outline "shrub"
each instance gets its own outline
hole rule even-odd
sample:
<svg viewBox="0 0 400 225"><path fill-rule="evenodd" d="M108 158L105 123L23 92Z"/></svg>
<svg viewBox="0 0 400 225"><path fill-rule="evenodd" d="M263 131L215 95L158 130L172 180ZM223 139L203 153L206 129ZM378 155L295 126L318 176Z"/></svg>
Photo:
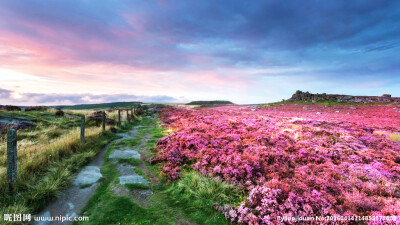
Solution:
<svg viewBox="0 0 400 225"><path fill-rule="evenodd" d="M47 110L47 107L41 106L31 106L26 108L25 107L25 111L43 111Z"/></svg>
<svg viewBox="0 0 400 225"><path fill-rule="evenodd" d="M358 108L339 106L326 107L318 105L312 105L314 112L299 105L285 105L274 108L270 107L254 111L249 108L232 106L198 110L166 108L160 110L160 117L165 126L174 131L169 135L157 141L158 157L150 159L151 163L163 162L163 174L170 180L181 179L181 169L187 165L205 175L212 176L240 187L244 190L250 192L248 199L239 207L231 206L217 206L219 210L229 219L238 223L275 224L276 216L290 215L294 216L341 215L371 215L375 212L382 212L397 205L392 199L397 198L400 188L400 167L398 163L400 158L400 143L390 139L388 134L399 132L398 112L389 106L367 106ZM338 109L343 113L338 115Z"/></svg>

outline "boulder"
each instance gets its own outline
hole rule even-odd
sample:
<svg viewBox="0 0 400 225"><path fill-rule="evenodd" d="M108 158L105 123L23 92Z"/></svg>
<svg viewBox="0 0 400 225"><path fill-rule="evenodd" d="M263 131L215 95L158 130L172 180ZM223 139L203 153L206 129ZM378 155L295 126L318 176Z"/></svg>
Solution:
<svg viewBox="0 0 400 225"><path fill-rule="evenodd" d="M57 110L59 111L56 111L55 116L58 117L63 117L65 113L61 110Z"/></svg>
<svg viewBox="0 0 400 225"><path fill-rule="evenodd" d="M96 111L94 112L87 117L87 121L93 121L100 124L101 122L102 124L103 111ZM107 118L107 113L106 116L106 124L109 125L115 125L116 123L115 121L109 118Z"/></svg>

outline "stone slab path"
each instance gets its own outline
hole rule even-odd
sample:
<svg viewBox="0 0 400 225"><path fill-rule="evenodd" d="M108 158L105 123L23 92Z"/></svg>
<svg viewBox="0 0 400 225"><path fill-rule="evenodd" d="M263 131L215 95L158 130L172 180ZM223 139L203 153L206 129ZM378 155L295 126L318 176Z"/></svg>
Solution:
<svg viewBox="0 0 400 225"><path fill-rule="evenodd" d="M119 174L118 178L118 182L113 182L110 187L113 193L117 196L124 196L128 197L143 208L147 208L155 203L150 200L153 195L152 185L158 183L158 178L151 173L143 162L148 160L148 155L144 152L138 150L146 148L146 142L150 140L150 133L142 133L140 145L135 147L118 147L112 150L108 156L112 163L114 163ZM72 181L72 186L63 192L59 198L50 204L37 215L41 216L68 216L73 217L78 216L90 198L95 192L103 176L100 171L105 159L106 152L109 145L107 145L95 157L92 163L82 169ZM118 143L129 138L137 138L140 130L148 128L147 126L137 126L126 133L116 134L122 137L114 142ZM37 222L36 225L45 225L72 224L72 222ZM180 225L195 225L193 223L182 218L176 223ZM141 162L138 166L133 166L125 161L132 159ZM153 123L157 116L156 115L151 118Z"/></svg>
<svg viewBox="0 0 400 225"><path fill-rule="evenodd" d="M95 156L93 160L89 165L82 168L82 169L75 178L72 182L72 186L67 189L63 191L62 195L57 199L50 203L41 211L36 215L45 217L66 216L74 217L79 215L79 214L83 208L87 203L89 199L95 192L99 184L98 180L99 181L102 176L100 169L104 162L105 154L109 145L107 145ZM71 222L49 221L42 221L34 223L37 225L48 225L71 224ZM115 142L119 142L123 140L129 138L133 138L129 135L125 134L116 134L122 137Z"/></svg>
<svg viewBox="0 0 400 225"><path fill-rule="evenodd" d="M99 185L99 181L102 177L100 170L104 162L106 151L110 144L108 144L97 154L89 165L82 168L82 169L72 181L72 186L65 190L59 198L50 203L41 211L36 215L44 217L49 217L64 216L77 217L89 199L95 192ZM127 196L132 194L124 185L129 184L146 186L150 188L150 182L138 174L134 172L134 166L118 163L117 168L120 174L119 181L120 187L113 187L113 189L117 195L123 195ZM122 147L118 147L109 156L110 159L114 159L116 163L118 159L140 159L141 155L136 148ZM127 139L134 138L137 136L139 129L145 128L145 126L137 126L127 133L117 133L121 138L115 141L117 143ZM135 198L140 200L141 203L145 202L150 199L152 192L150 189L141 189L136 191ZM73 223L66 221L62 222L58 221L42 221L34 223L37 225L67 225Z"/></svg>
<svg viewBox="0 0 400 225"><path fill-rule="evenodd" d="M116 158L123 159L127 159L131 158L140 159L140 154L135 150L117 150L108 157L110 158Z"/></svg>

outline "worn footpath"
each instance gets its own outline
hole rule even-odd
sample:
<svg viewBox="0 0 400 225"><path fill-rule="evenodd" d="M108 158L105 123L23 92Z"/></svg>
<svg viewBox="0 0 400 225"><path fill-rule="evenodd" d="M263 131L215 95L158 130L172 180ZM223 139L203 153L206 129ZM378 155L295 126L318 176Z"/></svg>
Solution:
<svg viewBox="0 0 400 225"><path fill-rule="evenodd" d="M149 131L150 126L155 126L156 115L144 117L143 121L132 128L129 132L116 134L122 137L103 148L89 165L85 166L77 175L69 189L65 190L61 196L56 200L52 202L38 214L41 218L53 221L37 221L34 223L38 225L77 224L147 224L147 221L156 221L155 224L162 224L162 215L160 215L160 221L156 218L145 219L136 217L148 208L154 206L154 202L150 199L153 195L152 186L158 183L158 178L147 167L145 162L148 161L149 155L142 149L146 149L146 144L151 138ZM66 217L82 219L82 216L89 218L89 221L82 222L66 221L54 221L58 217ZM173 224L195 224L183 218L179 213L173 217ZM169 209L165 206L166 215ZM156 217L159 215L151 215L151 217ZM115 203L115 206L109 206Z"/></svg>

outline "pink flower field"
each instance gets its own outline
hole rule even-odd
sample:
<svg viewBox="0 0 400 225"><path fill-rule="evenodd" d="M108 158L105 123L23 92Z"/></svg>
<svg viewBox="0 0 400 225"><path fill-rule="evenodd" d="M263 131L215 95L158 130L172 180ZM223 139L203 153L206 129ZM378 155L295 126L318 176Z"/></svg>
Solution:
<svg viewBox="0 0 400 225"><path fill-rule="evenodd" d="M277 217L312 216L382 216L398 216L396 221L369 221L364 223L375 224L400 224L400 143L390 139L389 134L400 133L400 110L398 106L346 106L298 105L291 104L257 109L250 107L231 106L197 110L169 108L161 110L160 117L165 127L172 129L173 133L157 141L159 156L156 160L165 162L163 169L165 175L171 180L179 179L181 169L187 165L205 175L219 178L242 188L248 196L241 205L216 207L228 220L241 224L299 224L292 221L278 221ZM347 221L314 222L309 223L328 224L358 224L361 222Z"/></svg>

